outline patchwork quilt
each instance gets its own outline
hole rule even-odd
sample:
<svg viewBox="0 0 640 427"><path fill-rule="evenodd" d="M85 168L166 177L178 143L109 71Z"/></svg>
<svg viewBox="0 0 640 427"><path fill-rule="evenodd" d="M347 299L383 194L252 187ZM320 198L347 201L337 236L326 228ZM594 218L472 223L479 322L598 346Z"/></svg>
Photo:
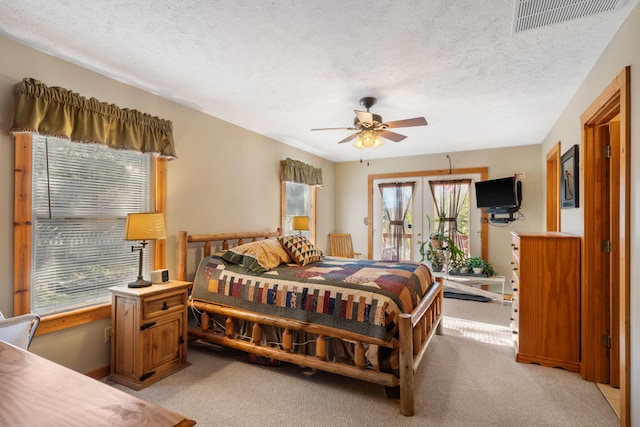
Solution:
<svg viewBox="0 0 640 427"><path fill-rule="evenodd" d="M388 341L397 333L397 320L400 313L410 313L434 282L430 270L423 264L412 262L398 262L324 257L322 261L301 266L296 264L284 264L258 275L244 267L226 261L215 255L201 261L195 276L192 297L197 300L214 302L259 313L278 316L337 328Z"/></svg>

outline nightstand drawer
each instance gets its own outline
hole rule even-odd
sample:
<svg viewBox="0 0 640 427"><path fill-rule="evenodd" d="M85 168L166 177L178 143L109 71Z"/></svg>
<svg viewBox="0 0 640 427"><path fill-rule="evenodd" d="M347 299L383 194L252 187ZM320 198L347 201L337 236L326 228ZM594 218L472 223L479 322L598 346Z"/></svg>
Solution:
<svg viewBox="0 0 640 427"><path fill-rule="evenodd" d="M146 319L185 309L186 305L187 292L183 291L172 295L168 295L164 294L153 297L146 298L143 302L142 307L142 318Z"/></svg>

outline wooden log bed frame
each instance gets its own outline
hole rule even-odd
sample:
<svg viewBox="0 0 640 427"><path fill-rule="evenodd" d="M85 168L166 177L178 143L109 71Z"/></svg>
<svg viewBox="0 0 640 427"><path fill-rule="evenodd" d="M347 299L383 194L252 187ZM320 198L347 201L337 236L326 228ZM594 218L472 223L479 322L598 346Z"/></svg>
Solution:
<svg viewBox="0 0 640 427"><path fill-rule="evenodd" d="M189 335L198 339L274 359L382 385L389 388L399 387L400 395L400 411L404 416L414 416L414 375L426 351L427 346L434 334L442 335L442 310L443 288L442 279L437 279L412 312L400 315L398 341L390 342L335 328L274 316L266 315L215 303L191 300L191 305L201 312L200 327L188 327ZM190 246L202 249L202 259L211 255L212 243L216 242L222 250L228 249L231 242L237 242L232 247L267 238L279 237L282 231L273 232L208 234L190 235L185 231L179 231L178 236L178 264L177 279L187 281L187 252ZM379 346L399 349L399 376L389 373L364 368L365 358L364 343ZM326 337L336 338L355 343L354 358L354 365L333 361L326 359ZM292 352L292 330L317 334L316 357ZM282 349L260 344L263 324L283 328ZM233 318L253 322L251 341L234 338L234 327ZM209 329L211 315L226 315L225 330L222 334Z"/></svg>

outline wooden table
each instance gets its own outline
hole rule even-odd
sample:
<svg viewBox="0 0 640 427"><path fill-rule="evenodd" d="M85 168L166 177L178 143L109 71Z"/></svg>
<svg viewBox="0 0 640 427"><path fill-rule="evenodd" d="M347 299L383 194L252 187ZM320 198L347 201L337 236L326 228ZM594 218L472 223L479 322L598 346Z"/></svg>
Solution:
<svg viewBox="0 0 640 427"><path fill-rule="evenodd" d="M0 341L0 426L93 426L155 426L192 426L196 423L176 413L131 395L34 354Z"/></svg>

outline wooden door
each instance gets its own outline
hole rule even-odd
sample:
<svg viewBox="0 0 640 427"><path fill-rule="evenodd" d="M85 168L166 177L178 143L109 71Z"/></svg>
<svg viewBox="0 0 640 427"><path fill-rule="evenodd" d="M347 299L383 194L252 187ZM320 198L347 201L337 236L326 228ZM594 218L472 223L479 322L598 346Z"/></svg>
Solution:
<svg viewBox="0 0 640 427"><path fill-rule="evenodd" d="M622 426L630 426L630 326L630 217L630 112L630 67L626 66L600 94L581 116L583 153L581 172L583 178L582 193L583 198L584 230L582 258L581 327L581 374L586 380L609 383L613 376L620 387L620 422ZM606 347L610 338L611 351Z"/></svg>

